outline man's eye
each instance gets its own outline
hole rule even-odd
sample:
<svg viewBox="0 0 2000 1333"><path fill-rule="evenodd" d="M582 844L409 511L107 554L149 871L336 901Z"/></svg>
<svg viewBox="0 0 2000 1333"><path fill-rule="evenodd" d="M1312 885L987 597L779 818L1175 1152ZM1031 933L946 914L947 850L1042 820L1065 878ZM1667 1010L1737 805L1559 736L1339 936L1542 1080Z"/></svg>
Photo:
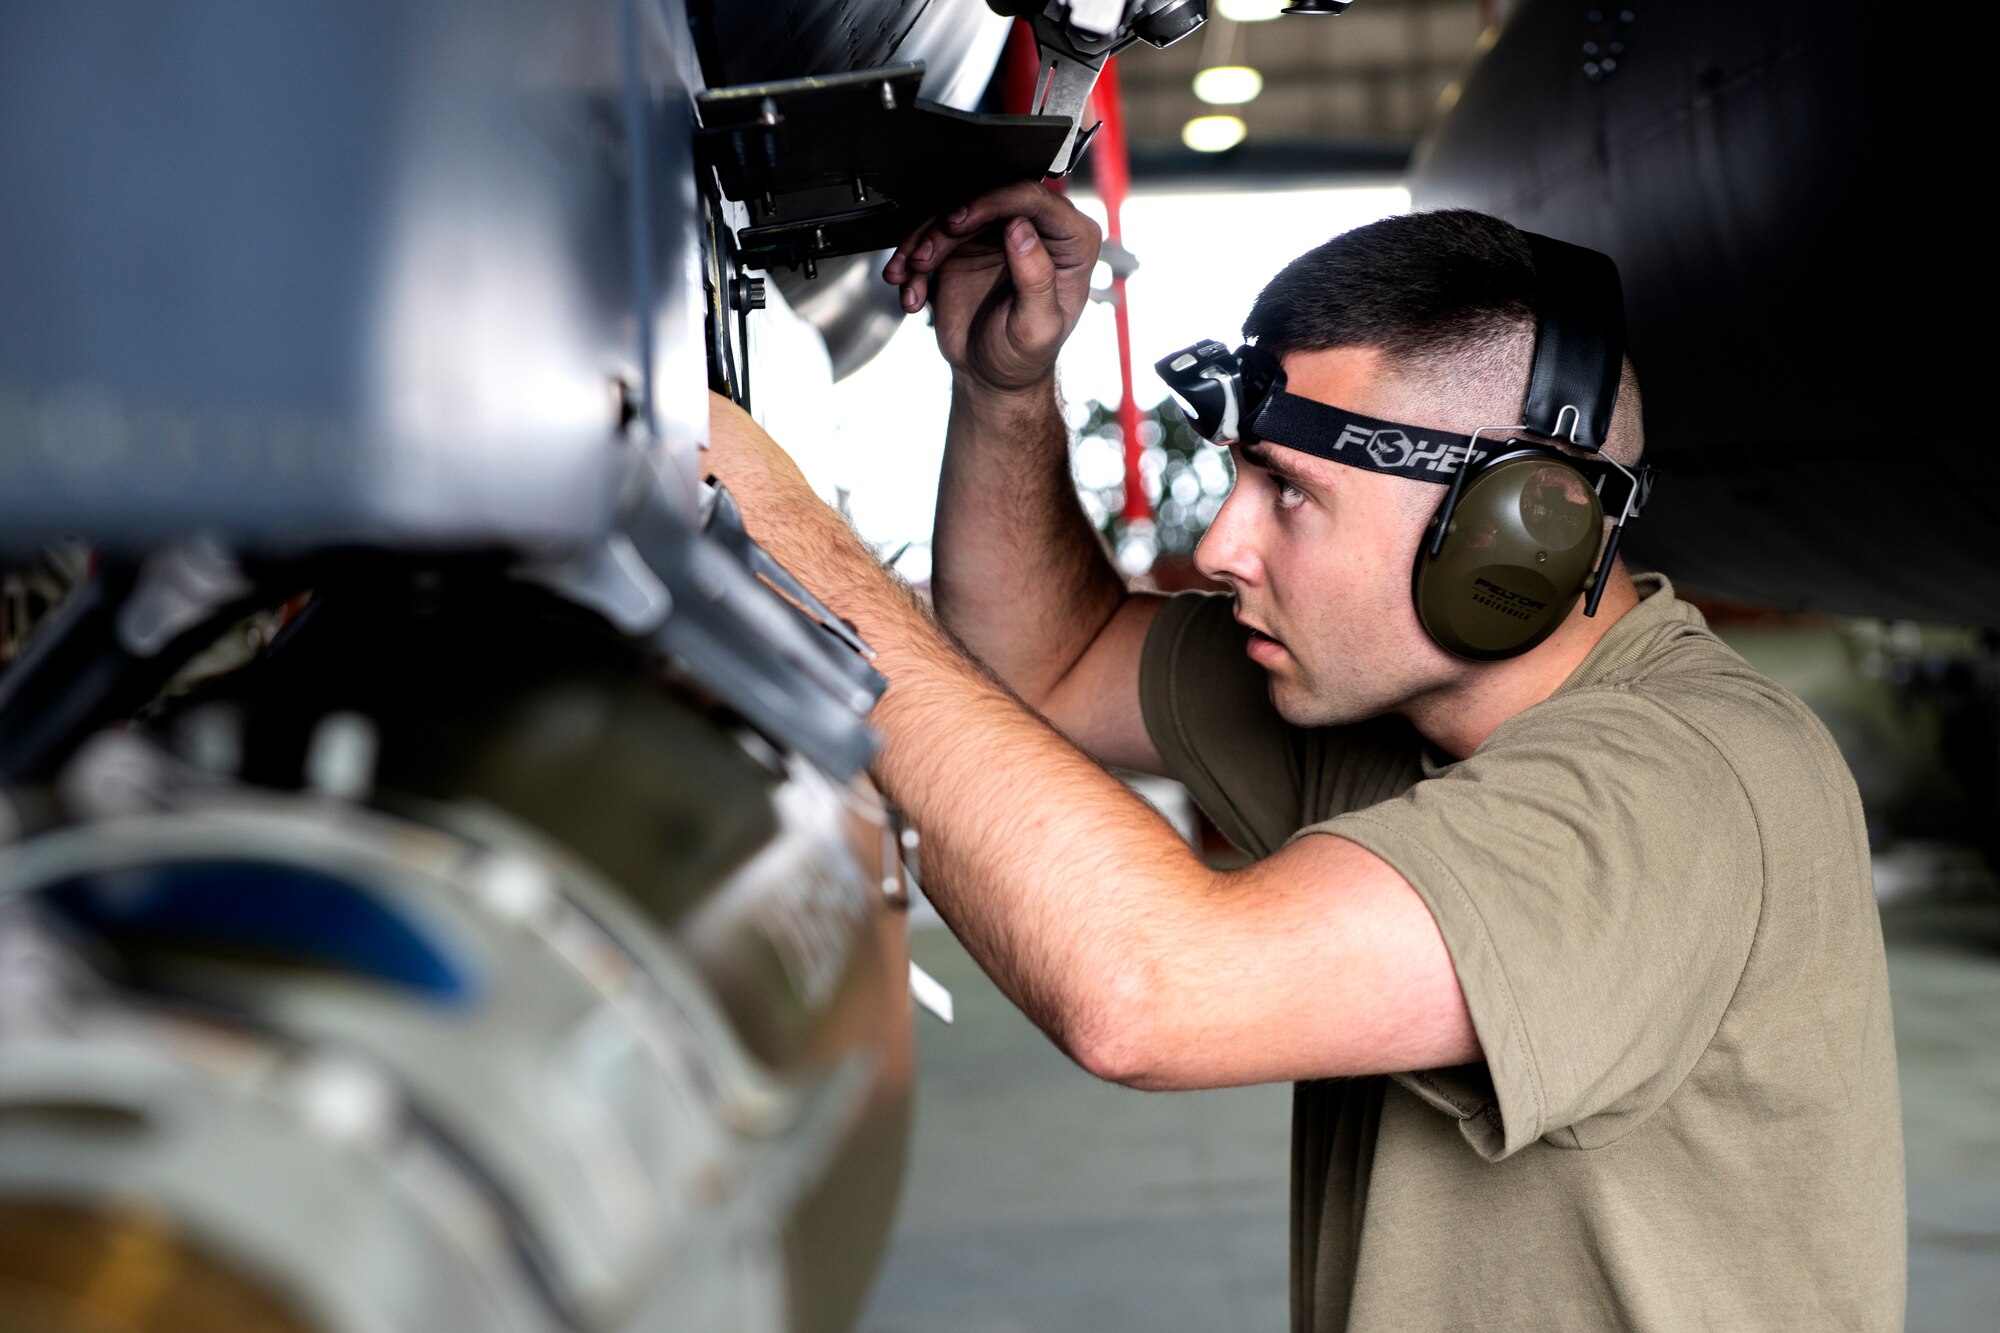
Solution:
<svg viewBox="0 0 2000 1333"><path fill-rule="evenodd" d="M1280 506L1286 508L1293 508L1304 502L1306 497L1303 491L1288 482L1279 482L1277 495Z"/></svg>

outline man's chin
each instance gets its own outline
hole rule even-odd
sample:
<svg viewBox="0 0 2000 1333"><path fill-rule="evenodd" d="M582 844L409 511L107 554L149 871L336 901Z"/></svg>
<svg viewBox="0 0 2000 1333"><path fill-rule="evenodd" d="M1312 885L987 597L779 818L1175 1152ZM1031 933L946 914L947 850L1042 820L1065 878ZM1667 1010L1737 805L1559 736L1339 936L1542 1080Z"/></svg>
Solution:
<svg viewBox="0 0 2000 1333"><path fill-rule="evenodd" d="M1275 674L1268 674L1267 689L1274 708L1285 722L1296 727L1309 727L1325 725L1317 719L1322 710L1318 701Z"/></svg>
<svg viewBox="0 0 2000 1333"><path fill-rule="evenodd" d="M1275 674L1269 674L1267 682L1268 693L1274 708L1285 722L1292 726L1305 729L1347 725L1381 715L1386 710L1368 707L1357 702L1326 699L1299 687L1297 682L1284 679Z"/></svg>

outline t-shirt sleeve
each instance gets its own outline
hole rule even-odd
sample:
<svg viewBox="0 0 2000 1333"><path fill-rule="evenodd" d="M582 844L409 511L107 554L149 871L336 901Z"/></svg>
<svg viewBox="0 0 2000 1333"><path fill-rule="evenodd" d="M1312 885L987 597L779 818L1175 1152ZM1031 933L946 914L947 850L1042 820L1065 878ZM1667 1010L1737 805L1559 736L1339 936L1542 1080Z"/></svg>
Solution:
<svg viewBox="0 0 2000 1333"><path fill-rule="evenodd" d="M1143 647L1140 678L1142 714L1151 739L1169 769L1232 842L1260 856L1278 848L1306 817L1302 808L1303 779L1298 739L1271 705L1265 672L1246 655L1248 632L1234 621L1230 597L1196 592L1176 594L1158 613Z"/></svg>
<svg viewBox="0 0 2000 1333"><path fill-rule="evenodd" d="M1496 1161L1541 1138L1559 1147L1592 1148L1613 1142L1665 1102L1712 1040L1747 960L1762 906L1762 852L1753 809L1731 766L1699 729L1653 702L1621 690L1598 690L1551 701L1505 724L1473 755L1396 798L1301 830L1347 837L1385 859L1413 885L1438 921L1485 1055L1484 1065L1397 1075L1400 1084L1456 1120L1475 1150Z"/></svg>

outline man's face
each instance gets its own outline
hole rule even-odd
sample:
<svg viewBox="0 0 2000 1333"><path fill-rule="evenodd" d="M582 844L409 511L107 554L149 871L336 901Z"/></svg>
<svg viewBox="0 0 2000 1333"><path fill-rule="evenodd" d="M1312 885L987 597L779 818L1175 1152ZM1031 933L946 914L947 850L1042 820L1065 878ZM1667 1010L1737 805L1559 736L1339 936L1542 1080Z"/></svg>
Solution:
<svg viewBox="0 0 2000 1333"><path fill-rule="evenodd" d="M1468 665L1434 645L1417 620L1411 593L1411 570L1424 527L1444 496L1444 487L1340 465L1266 442L1247 450L1233 445L1237 483L1195 553L1198 569L1232 588L1238 619L1255 630L1248 654L1268 671L1273 702L1287 721L1303 726L1336 725L1399 710L1422 696L1463 679ZM1377 349L1339 348L1285 357L1289 392L1373 416L1441 427L1386 379Z"/></svg>

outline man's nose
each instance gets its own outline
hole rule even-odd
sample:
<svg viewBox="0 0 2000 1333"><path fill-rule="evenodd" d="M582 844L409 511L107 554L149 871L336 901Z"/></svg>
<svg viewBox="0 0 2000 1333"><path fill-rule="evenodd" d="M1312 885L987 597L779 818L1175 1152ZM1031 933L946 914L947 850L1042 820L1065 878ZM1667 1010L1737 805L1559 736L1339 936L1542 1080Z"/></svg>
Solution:
<svg viewBox="0 0 2000 1333"><path fill-rule="evenodd" d="M1194 556L1195 566L1204 576L1235 586L1255 583L1258 568L1250 533L1251 524L1243 496L1243 489L1240 485L1232 490L1199 543Z"/></svg>

